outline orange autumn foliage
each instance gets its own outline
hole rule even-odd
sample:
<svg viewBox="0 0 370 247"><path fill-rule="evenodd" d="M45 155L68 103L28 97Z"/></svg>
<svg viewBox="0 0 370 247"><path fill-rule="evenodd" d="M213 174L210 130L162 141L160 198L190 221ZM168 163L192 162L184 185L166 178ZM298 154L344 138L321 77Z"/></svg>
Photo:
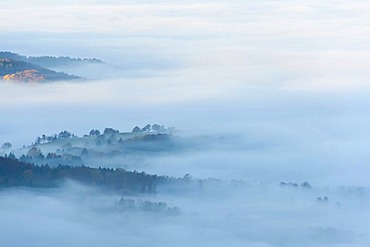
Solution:
<svg viewBox="0 0 370 247"><path fill-rule="evenodd" d="M45 77L39 74L40 73L36 70L25 70L23 71L17 72L14 74L8 74L4 76L3 75L3 80L8 81L28 82L40 82L45 80Z"/></svg>

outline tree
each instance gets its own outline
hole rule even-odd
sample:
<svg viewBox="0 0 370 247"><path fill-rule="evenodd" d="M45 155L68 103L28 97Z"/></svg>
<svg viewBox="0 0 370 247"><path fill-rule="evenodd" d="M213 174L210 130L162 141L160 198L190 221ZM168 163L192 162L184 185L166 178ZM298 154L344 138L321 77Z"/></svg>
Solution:
<svg viewBox="0 0 370 247"><path fill-rule="evenodd" d="M104 134L112 134L119 133L119 130L116 130L112 128L105 128L104 130Z"/></svg>
<svg viewBox="0 0 370 247"><path fill-rule="evenodd" d="M90 136L96 136L100 135L100 131L96 129L92 129L89 133Z"/></svg>
<svg viewBox="0 0 370 247"><path fill-rule="evenodd" d="M165 132L166 130L165 126L163 125L153 124L152 126L152 130L156 132Z"/></svg>
<svg viewBox="0 0 370 247"><path fill-rule="evenodd" d="M153 124L152 129L154 131L159 132L159 131L161 127L161 126L157 124Z"/></svg>
<svg viewBox="0 0 370 247"><path fill-rule="evenodd" d="M189 182L192 180L192 176L188 173L184 175L183 180Z"/></svg>
<svg viewBox="0 0 370 247"><path fill-rule="evenodd" d="M301 186L301 187L310 189L311 188L312 188L311 184L308 182L306 181L302 183Z"/></svg>
<svg viewBox="0 0 370 247"><path fill-rule="evenodd" d="M136 126L135 126L132 131L134 133L138 133L142 132L142 129L140 127Z"/></svg>
<svg viewBox="0 0 370 247"><path fill-rule="evenodd" d="M150 132L151 130L151 126L152 125L148 124L146 126L142 128L142 131L145 132Z"/></svg>
<svg viewBox="0 0 370 247"><path fill-rule="evenodd" d="M41 138L39 137L37 137L35 141L35 143L36 145L41 143Z"/></svg>
<svg viewBox="0 0 370 247"><path fill-rule="evenodd" d="M124 142L122 138L120 138L118 142L118 144L123 144Z"/></svg>
<svg viewBox="0 0 370 247"><path fill-rule="evenodd" d="M9 142L5 142L2 146L3 149L8 149L12 148L12 144Z"/></svg>
<svg viewBox="0 0 370 247"><path fill-rule="evenodd" d="M65 131L60 132L58 136L58 139L63 139L72 137L72 134L69 132L65 130Z"/></svg>
<svg viewBox="0 0 370 247"><path fill-rule="evenodd" d="M51 136L49 136L46 138L47 142L51 142L57 139L57 135L55 134Z"/></svg>
<svg viewBox="0 0 370 247"><path fill-rule="evenodd" d="M10 152L10 155L9 153L8 158L12 159L16 159L16 157L14 153Z"/></svg>
<svg viewBox="0 0 370 247"><path fill-rule="evenodd" d="M33 147L28 151L27 156L34 158L39 157L41 153L41 150L35 147Z"/></svg>

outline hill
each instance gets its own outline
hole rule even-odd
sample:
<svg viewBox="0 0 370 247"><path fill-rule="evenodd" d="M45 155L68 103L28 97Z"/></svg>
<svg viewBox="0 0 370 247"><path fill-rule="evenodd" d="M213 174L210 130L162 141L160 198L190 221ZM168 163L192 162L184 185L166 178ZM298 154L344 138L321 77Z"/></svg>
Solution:
<svg viewBox="0 0 370 247"><path fill-rule="evenodd" d="M67 74L63 72L58 72L51 69L52 68L62 66L69 66L73 67L86 64L103 64L104 62L95 58L89 59L84 58L84 59L79 58L61 57L44 56L36 57L28 57L13 53L9 52L0 52L0 78L6 81L37 82L60 81L82 79L80 76L72 75Z"/></svg>
<svg viewBox="0 0 370 247"><path fill-rule="evenodd" d="M73 65L98 64L103 64L105 63L101 60L94 58L73 58L66 56L61 56L57 57L53 56L29 56L29 57L10 52L0 52L0 58L2 58L29 63L43 67L48 68L53 68L61 66Z"/></svg>
<svg viewBox="0 0 370 247"><path fill-rule="evenodd" d="M54 81L69 80L80 79L80 77L72 75L67 74L62 72L58 72L36 65L21 61L18 61L5 58L0 58L0 76L6 81L18 81L31 82Z"/></svg>

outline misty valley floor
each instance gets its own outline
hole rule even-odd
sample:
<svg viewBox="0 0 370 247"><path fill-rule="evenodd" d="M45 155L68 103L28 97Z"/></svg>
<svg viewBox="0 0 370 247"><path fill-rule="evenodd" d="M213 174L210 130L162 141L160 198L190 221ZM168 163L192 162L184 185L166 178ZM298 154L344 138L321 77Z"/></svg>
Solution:
<svg viewBox="0 0 370 247"><path fill-rule="evenodd" d="M121 195L95 188L83 186L69 181L60 188L50 189L33 189L19 188L3 189L0 193L1 212L0 212L2 233L0 239L4 246L15 246L27 244L27 246L120 246L124 245L135 246L147 246L149 242L154 246L267 246L308 246L367 246L369 239L368 235L369 205L368 192L346 188L331 189L315 188L310 189L284 188L274 185L261 184L238 187L229 184L212 185L195 192L169 192L165 189L154 195L143 195L138 197L145 200L164 201L182 208L182 215L171 216L145 212L130 213L118 210L116 206L120 199ZM330 200L326 202L317 202L317 195L327 195ZM334 200L341 200L339 204Z"/></svg>

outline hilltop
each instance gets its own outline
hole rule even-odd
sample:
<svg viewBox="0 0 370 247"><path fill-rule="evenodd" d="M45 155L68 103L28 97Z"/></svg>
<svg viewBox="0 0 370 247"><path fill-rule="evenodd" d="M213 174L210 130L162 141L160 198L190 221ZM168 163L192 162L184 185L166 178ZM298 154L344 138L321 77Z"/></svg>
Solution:
<svg viewBox="0 0 370 247"><path fill-rule="evenodd" d="M103 64L105 63L101 60L94 58L73 58L66 56L61 56L57 57L53 56L29 56L29 57L10 52L0 52L0 58L4 58L17 61L20 61L47 68L54 68L60 66L72 65L91 64Z"/></svg>

